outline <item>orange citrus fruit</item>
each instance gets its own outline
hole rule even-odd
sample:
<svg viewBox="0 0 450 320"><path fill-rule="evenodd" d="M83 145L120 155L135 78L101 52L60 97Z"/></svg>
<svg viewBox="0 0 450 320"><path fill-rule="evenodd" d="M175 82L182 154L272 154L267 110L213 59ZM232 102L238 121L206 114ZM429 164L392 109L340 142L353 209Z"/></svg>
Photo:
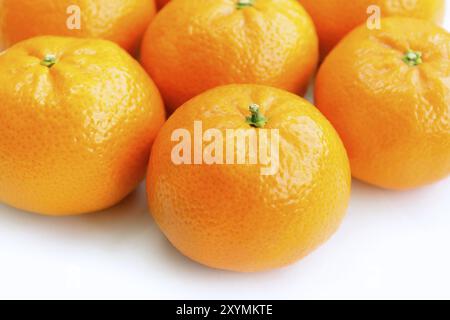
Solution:
<svg viewBox="0 0 450 320"><path fill-rule="evenodd" d="M320 40L321 52L322 56L326 55L345 35L364 22L380 12L382 17L397 16L405 16L426 19L437 22L441 22L444 14L445 0L361 0L353 1L331 0L299 0L314 20ZM374 11L374 6L378 6L381 11Z"/></svg>
<svg viewBox="0 0 450 320"><path fill-rule="evenodd" d="M254 83L274 86L296 93L303 93L316 68L318 57L318 40L312 21L304 9L294 0L178 0L171 3L157 15L144 37L141 53L142 63L160 89L170 111L174 110L189 99L211 88L221 85L236 83Z"/></svg>
<svg viewBox="0 0 450 320"><path fill-rule="evenodd" d="M114 41L131 53L135 53L139 47L144 32L156 12L156 6L153 0L28 0L1 0L0 5L0 47L8 47L20 41L37 36L46 35L101 38Z"/></svg>
<svg viewBox="0 0 450 320"><path fill-rule="evenodd" d="M139 64L114 43L104 40L68 38L47 36L30 39L19 43L0 54L0 201L20 209L45 214L59 215L85 213L109 207L117 203L135 188L144 176L152 142L165 119L163 103L157 88Z"/></svg>
<svg viewBox="0 0 450 320"><path fill-rule="evenodd" d="M210 267L236 271L249 272L277 268L294 262L308 254L330 237L339 226L347 208L351 184L349 163L343 144L334 129L318 110L304 99L286 91L266 86L241 84L215 88L195 97L177 110L162 128L154 144L148 170L147 185L150 210L161 229L173 245L190 258ZM239 133L248 138L239 143ZM269 167L277 169L268 172L262 172ZM176 146L186 142L182 150ZM178 155L185 159L179 163ZM271 159L260 157L269 154ZM239 156L247 161L237 161Z"/></svg>
<svg viewBox="0 0 450 320"><path fill-rule="evenodd" d="M380 187L396 189L406 189L428 184L445 177L450 173L450 33L431 23L423 20L395 17L382 20L383 29L370 31L365 26L361 26L345 38L330 54L325 60L318 74L315 93L317 106L334 125L343 140L349 154L353 175L357 178Z"/></svg>

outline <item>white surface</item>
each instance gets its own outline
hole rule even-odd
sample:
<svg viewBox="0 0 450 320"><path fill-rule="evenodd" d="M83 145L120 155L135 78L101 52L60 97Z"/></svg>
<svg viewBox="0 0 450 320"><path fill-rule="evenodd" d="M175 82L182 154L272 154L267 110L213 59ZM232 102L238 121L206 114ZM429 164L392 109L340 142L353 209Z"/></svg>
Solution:
<svg viewBox="0 0 450 320"><path fill-rule="evenodd" d="M25 213L0 205L0 298L150 298L191 299L302 299L329 298L450 298L450 178L435 185L411 192L389 192L354 182L350 207L347 217L338 233L324 246L302 261L285 269L259 274L238 274L213 270L201 266L180 255L163 237L148 214L143 187L118 206L106 212L88 216L64 218L50 218ZM450 10L447 11L446 26L450 31Z"/></svg>

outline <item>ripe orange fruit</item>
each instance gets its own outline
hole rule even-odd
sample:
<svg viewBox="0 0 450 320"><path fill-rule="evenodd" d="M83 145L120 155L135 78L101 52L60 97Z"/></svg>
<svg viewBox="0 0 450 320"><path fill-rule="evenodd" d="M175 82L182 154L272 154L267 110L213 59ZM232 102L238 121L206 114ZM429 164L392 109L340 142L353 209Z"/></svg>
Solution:
<svg viewBox="0 0 450 320"><path fill-rule="evenodd" d="M383 29L370 31L364 26L359 27L344 39L330 54L325 60L318 74L315 93L317 106L334 125L343 140L349 154L353 175L357 178L380 187L396 189L406 189L428 184L445 177L450 173L450 34L432 23L421 20L408 18L387 18L382 21Z"/></svg>
<svg viewBox="0 0 450 320"><path fill-rule="evenodd" d="M158 90L138 63L114 43L104 40L67 38L46 36L30 39L17 44L0 54L0 201L21 209L46 214L59 215L85 213L109 207L117 203L135 188L144 175L152 142L164 121L164 108Z"/></svg>
<svg viewBox="0 0 450 320"><path fill-rule="evenodd" d="M441 22L444 14L445 0L361 0L353 1L331 0L300 0L300 2L312 17L316 26L320 39L321 55L324 56L348 33L358 26L366 21L373 15L374 11L368 10L369 7L375 5L381 9L381 17L398 16L405 16L426 19L437 22Z"/></svg>
<svg viewBox="0 0 450 320"><path fill-rule="evenodd" d="M318 39L312 22L306 11L294 0L179 0L173 2L158 14L144 37L141 53L142 63L160 89L168 107L172 111L191 98L213 87L234 83L254 83L274 86L296 93L303 93L316 68L318 57Z"/></svg>
<svg viewBox="0 0 450 320"><path fill-rule="evenodd" d="M131 53L135 53L138 48L143 35L148 25L156 12L156 6L153 0L21 0L1 0L0 5L0 47L8 47L18 42L35 36L46 35L81 37L90 37L107 39L115 42ZM75 22L80 21L79 30Z"/></svg>
<svg viewBox="0 0 450 320"><path fill-rule="evenodd" d="M155 140L148 171L147 187L150 210L159 226L172 244L188 257L210 267L245 272L265 270L287 265L305 256L329 238L338 227L346 211L350 190L350 170L346 152L335 130L316 108L302 98L282 90L258 85L230 85L210 90L191 100L178 109L163 127ZM246 146L229 136L228 143L225 137L230 133L238 134L238 130L247 135ZM271 161L261 161L262 154L270 154ZM187 142L184 150L178 150L177 144ZM261 171L269 167L278 168L269 173ZM186 158L184 164L180 164L178 154ZM247 160L237 164L239 154ZM258 155L253 158L251 150L257 150ZM214 162L209 159L209 155L217 156ZM254 115L249 118L249 104ZM198 131L199 123L202 128L203 135ZM278 152L271 146L279 146ZM251 158L259 161L249 162Z"/></svg>

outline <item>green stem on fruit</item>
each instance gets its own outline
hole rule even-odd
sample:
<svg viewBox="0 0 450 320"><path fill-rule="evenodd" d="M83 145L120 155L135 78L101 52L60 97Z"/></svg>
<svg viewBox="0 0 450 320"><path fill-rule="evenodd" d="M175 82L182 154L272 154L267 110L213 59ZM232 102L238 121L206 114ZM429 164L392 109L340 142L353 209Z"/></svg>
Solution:
<svg viewBox="0 0 450 320"><path fill-rule="evenodd" d="M251 126L257 128L263 128L267 123L267 118L263 116L260 112L260 106L256 104L252 104L249 106L249 110L251 114L252 115L246 118L246 122Z"/></svg>
<svg viewBox="0 0 450 320"><path fill-rule="evenodd" d="M253 6L254 2L254 0L237 0L237 5L236 3L237 9L244 9L242 8Z"/></svg>
<svg viewBox="0 0 450 320"><path fill-rule="evenodd" d="M47 54L41 62L40 64L43 66L50 68L54 65L56 64L56 56L52 54Z"/></svg>
<svg viewBox="0 0 450 320"><path fill-rule="evenodd" d="M422 54L422 53L418 51L408 50L405 54L402 60L408 65L411 66L415 66L419 65L423 63Z"/></svg>

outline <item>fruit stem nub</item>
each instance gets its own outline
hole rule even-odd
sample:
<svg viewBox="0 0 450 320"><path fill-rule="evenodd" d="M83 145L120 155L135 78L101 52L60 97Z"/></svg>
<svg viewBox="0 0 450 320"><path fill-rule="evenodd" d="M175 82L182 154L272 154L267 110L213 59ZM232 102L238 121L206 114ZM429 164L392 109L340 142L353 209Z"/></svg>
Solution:
<svg viewBox="0 0 450 320"><path fill-rule="evenodd" d="M41 62L40 64L43 66L50 68L54 65L55 65L56 61L56 56L52 54L47 54Z"/></svg>
<svg viewBox="0 0 450 320"><path fill-rule="evenodd" d="M260 112L260 106L256 104L252 104L249 106L249 110L251 114L251 116L247 117L246 120L247 123L256 128L262 128L266 125L267 121L267 118L263 116Z"/></svg>
<svg viewBox="0 0 450 320"><path fill-rule="evenodd" d="M239 10L244 8L246 7L253 6L254 2L254 0L237 0L237 4L236 5Z"/></svg>
<svg viewBox="0 0 450 320"><path fill-rule="evenodd" d="M422 52L410 50L408 50L405 54L402 60L408 65L411 66L416 66L422 63L423 63L422 54Z"/></svg>

